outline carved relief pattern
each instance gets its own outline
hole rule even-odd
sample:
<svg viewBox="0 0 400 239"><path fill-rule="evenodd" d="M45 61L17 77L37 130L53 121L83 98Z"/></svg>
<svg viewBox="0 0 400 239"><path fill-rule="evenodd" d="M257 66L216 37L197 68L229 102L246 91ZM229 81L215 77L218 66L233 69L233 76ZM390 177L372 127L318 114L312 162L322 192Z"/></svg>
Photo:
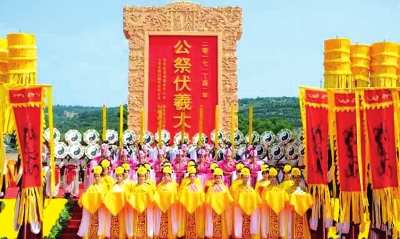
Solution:
<svg viewBox="0 0 400 239"><path fill-rule="evenodd" d="M179 32L205 32L222 33L222 52L218 52L221 58L222 65L220 69L222 69L222 89L217 89L222 101L219 102L221 110L221 126L224 131L229 132L231 124L230 109L231 104L234 104L237 110L238 97L237 95L238 85L237 66L236 45L242 34L242 9L239 7L202 7L201 5L185 1L171 3L161 7L157 7L129 6L124 8L124 32L126 37L129 41L129 68L128 85L129 89L128 104L129 115L128 120L128 128L135 131L136 133L140 132L140 111L144 106L146 95L144 81L144 77L147 72L144 68L147 56L145 56L145 32L170 32L174 34L179 34ZM237 127L237 119L235 119L235 124Z"/></svg>

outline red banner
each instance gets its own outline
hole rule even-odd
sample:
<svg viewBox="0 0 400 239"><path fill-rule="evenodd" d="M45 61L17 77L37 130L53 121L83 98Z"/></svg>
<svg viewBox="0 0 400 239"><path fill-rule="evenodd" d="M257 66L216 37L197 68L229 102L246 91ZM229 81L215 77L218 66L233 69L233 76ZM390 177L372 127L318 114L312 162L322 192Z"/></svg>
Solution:
<svg viewBox="0 0 400 239"><path fill-rule="evenodd" d="M396 143L394 121L394 108L391 90L387 89L373 90L364 90L364 101L368 133L368 147L370 158L370 167L372 174L372 185L373 189L381 189L390 187L397 188L398 186L397 164L396 149Z"/></svg>
<svg viewBox="0 0 400 239"><path fill-rule="evenodd" d="M14 89L10 89L9 92L10 103L13 108L16 126L16 131L23 169L22 188L38 187L42 187L42 160L41 158L42 142L43 135L42 134L43 119L42 98L42 87L34 87L30 86L29 88Z"/></svg>
<svg viewBox="0 0 400 239"><path fill-rule="evenodd" d="M305 92L306 130L307 130L305 140L306 144L307 166L306 165L307 173L307 183L311 185L316 184L327 184L328 160L328 112L327 107L328 101L327 92L325 91L312 90L306 89Z"/></svg>
<svg viewBox="0 0 400 239"><path fill-rule="evenodd" d="M347 93L335 92L334 95L334 108L336 116L336 133L337 153L337 157L339 169L340 188L342 192L360 192L361 190L359 167L361 166L365 168L365 145L363 121L361 119L361 135L357 138L356 102L356 97L354 92ZM359 158L357 147L360 146L363 153L361 161L363 165L358 165L358 156ZM363 119L363 110L359 116ZM361 171L364 175L365 169ZM365 178L363 175L363 179L365 183Z"/></svg>
<svg viewBox="0 0 400 239"><path fill-rule="evenodd" d="M215 107L218 101L218 43L217 36L193 36L167 35L159 36L151 35L149 38L149 51L148 114L148 130L153 133L157 132L158 126L158 112L162 111L162 128L170 132L172 137L177 133L182 131L183 125L190 138L198 131L199 107L203 104L203 113L207 121L203 125L203 133L209 136L215 125Z"/></svg>

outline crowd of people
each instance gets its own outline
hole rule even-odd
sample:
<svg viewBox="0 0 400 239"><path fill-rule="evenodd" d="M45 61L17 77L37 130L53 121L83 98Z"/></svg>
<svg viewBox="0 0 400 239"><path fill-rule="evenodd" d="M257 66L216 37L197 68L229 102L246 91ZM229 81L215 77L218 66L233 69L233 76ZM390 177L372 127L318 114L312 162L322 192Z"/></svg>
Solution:
<svg viewBox="0 0 400 239"><path fill-rule="evenodd" d="M312 198L304 184L301 170L288 164L278 167L270 166L258 158L254 147L249 146L241 160L234 159L233 147L226 147L221 155L213 154L212 146L207 144L189 153L187 145L181 145L172 155L162 148L157 148L151 152L142 149L135 153L123 149L112 155L107 144L101 144L101 154L87 163L85 179L85 191L78 201L84 209L78 236L85 238L196 238L310 238L310 231L305 211L313 205ZM77 195L76 188L78 173L76 168L66 166L64 174L64 192L67 197ZM277 179L280 170L284 175L281 181Z"/></svg>

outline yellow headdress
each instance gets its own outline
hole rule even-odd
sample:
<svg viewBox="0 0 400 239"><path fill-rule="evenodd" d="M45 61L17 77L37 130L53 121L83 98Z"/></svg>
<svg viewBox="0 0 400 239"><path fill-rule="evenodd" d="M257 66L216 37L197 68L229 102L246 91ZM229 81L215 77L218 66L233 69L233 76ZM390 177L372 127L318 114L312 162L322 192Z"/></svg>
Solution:
<svg viewBox="0 0 400 239"><path fill-rule="evenodd" d="M92 171L93 173L93 174L97 175L101 175L103 171L103 170L102 166L97 165L97 166L94 167Z"/></svg>
<svg viewBox="0 0 400 239"><path fill-rule="evenodd" d="M210 163L210 168L211 170L215 170L218 166L218 164L216 163L212 163L211 165Z"/></svg>
<svg viewBox="0 0 400 239"><path fill-rule="evenodd" d="M283 172L287 173L291 173L290 172L292 168L291 165L287 164L283 167Z"/></svg>
<svg viewBox="0 0 400 239"><path fill-rule="evenodd" d="M130 171L130 165L127 163L123 163L121 166L123 167L125 171Z"/></svg>
<svg viewBox="0 0 400 239"><path fill-rule="evenodd" d="M272 167L272 168L269 169L269 175L272 177L276 177L278 173L277 169L276 169Z"/></svg>
<svg viewBox="0 0 400 239"><path fill-rule="evenodd" d="M146 175L147 173L147 169L144 167L139 167L137 170L137 174L142 175Z"/></svg>
<svg viewBox="0 0 400 239"><path fill-rule="evenodd" d="M196 174L197 171L195 167L193 166L190 167L189 166L187 170L188 174Z"/></svg>
<svg viewBox="0 0 400 239"><path fill-rule="evenodd" d="M164 164L163 162L163 167L167 166L171 167L173 165L169 162L165 162Z"/></svg>
<svg viewBox="0 0 400 239"><path fill-rule="evenodd" d="M147 163L145 163L144 166L146 170L150 171L151 169L151 165Z"/></svg>
<svg viewBox="0 0 400 239"><path fill-rule="evenodd" d="M111 161L107 159L103 159L100 163L100 165L104 168L102 169L106 168L109 168L111 164Z"/></svg>
<svg viewBox="0 0 400 239"><path fill-rule="evenodd" d="M216 176L223 176L223 170L220 168L215 168L214 171L213 175Z"/></svg>
<svg viewBox="0 0 400 239"><path fill-rule="evenodd" d="M194 166L197 164L193 161L189 161L187 165L188 167L193 166Z"/></svg>
<svg viewBox="0 0 400 239"><path fill-rule="evenodd" d="M236 171L240 171L243 167L244 169L244 165L242 163L238 163L237 165L236 163Z"/></svg>
<svg viewBox="0 0 400 239"><path fill-rule="evenodd" d="M249 176L250 174L250 170L247 168L245 167L241 169L241 175L245 176Z"/></svg>
<svg viewBox="0 0 400 239"><path fill-rule="evenodd" d="M122 166L118 166L115 170L115 174L118 175L119 174L123 174L124 172L124 168Z"/></svg>
<svg viewBox="0 0 400 239"><path fill-rule="evenodd" d="M261 166L261 172L266 172L270 169L269 168L268 164L264 164L262 165Z"/></svg>
<svg viewBox="0 0 400 239"><path fill-rule="evenodd" d="M291 172L292 176L301 176L301 170L298 168L292 168Z"/></svg>
<svg viewBox="0 0 400 239"><path fill-rule="evenodd" d="M172 172L172 171L171 167L164 167L162 171L164 175L165 174L171 174Z"/></svg>

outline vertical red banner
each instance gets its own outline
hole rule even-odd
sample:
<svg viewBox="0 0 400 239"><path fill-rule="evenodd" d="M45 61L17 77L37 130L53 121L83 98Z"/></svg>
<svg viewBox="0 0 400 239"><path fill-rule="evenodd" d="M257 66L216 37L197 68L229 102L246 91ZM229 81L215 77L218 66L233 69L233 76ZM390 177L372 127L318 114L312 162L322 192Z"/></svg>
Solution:
<svg viewBox="0 0 400 239"><path fill-rule="evenodd" d="M372 90L364 90L364 100L367 125L368 139L368 147L370 158L370 167L372 174L372 185L373 189L381 189L390 187L397 188L398 186L397 162L396 151L396 142L394 122L394 108L391 90L387 89Z"/></svg>
<svg viewBox="0 0 400 239"><path fill-rule="evenodd" d="M363 118L364 114L362 110L360 113L361 121L360 129L361 127L361 135L357 139L356 99L356 94L353 92L334 92L334 107L336 122L336 130L337 158L339 171L340 187L342 192L361 192L360 173L360 167L365 167L365 146ZM361 160L362 165L359 165L358 145L363 153ZM363 168L362 172L367 171ZM364 182L365 184L365 178L363 175Z"/></svg>
<svg viewBox="0 0 400 239"><path fill-rule="evenodd" d="M22 184L22 188L42 187L42 161L41 156L43 132L42 125L43 127L42 91L42 87L34 87L30 86L29 88L17 89L10 89L9 92L10 103L13 110L16 126L16 131L19 149L21 157L23 170Z"/></svg>
<svg viewBox="0 0 400 239"><path fill-rule="evenodd" d="M328 108L328 101L327 92L325 91L312 90L306 89L305 92L305 101L306 131L307 129L305 143L306 141L307 168L307 181L309 185L318 184L327 184L328 160Z"/></svg>
<svg viewBox="0 0 400 239"><path fill-rule="evenodd" d="M149 70L148 93L148 130L153 133L157 132L158 121L157 120L157 110L162 108L163 128L170 132L172 137L182 130L182 124L185 128L185 132L191 137L198 132L199 107L203 104L203 113L208 122L203 125L203 131L208 137L214 128L215 116L214 111L218 101L218 41L217 36L211 36L149 35Z"/></svg>

